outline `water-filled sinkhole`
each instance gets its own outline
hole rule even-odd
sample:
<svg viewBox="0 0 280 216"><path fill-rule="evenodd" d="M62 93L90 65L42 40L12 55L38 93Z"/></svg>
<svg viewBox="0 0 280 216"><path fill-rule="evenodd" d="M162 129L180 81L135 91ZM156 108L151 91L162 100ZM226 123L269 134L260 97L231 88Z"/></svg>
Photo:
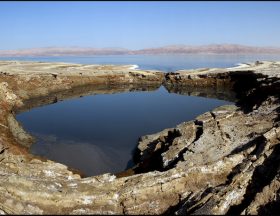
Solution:
<svg viewBox="0 0 280 216"><path fill-rule="evenodd" d="M183 95L174 93L169 93L163 86L154 91L142 91L92 95L66 100L56 103L34 108L28 111L20 113L16 116L17 120L23 125L24 129L36 138L36 142L31 146L30 150L32 154L42 156L76 169L80 170L86 175L97 175L105 173L117 173L125 170L133 165L132 159L134 150L137 146L138 140L141 136L158 132L166 128L174 127L178 124L193 119L197 116L216 107L227 104L232 104L231 102L210 98Z"/></svg>

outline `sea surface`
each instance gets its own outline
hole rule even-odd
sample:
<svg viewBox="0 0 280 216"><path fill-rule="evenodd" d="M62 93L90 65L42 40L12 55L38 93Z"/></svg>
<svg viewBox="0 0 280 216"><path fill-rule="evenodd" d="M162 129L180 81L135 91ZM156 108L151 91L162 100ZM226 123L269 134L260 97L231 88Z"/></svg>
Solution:
<svg viewBox="0 0 280 216"><path fill-rule="evenodd" d="M232 104L232 102L222 100L168 93L163 86L154 91L133 92L93 95L67 100L53 104L35 108L17 115L16 117L26 130L36 138L36 142L32 145L30 150L32 154L43 156L55 161L65 164L73 168L80 170L88 176L106 173L117 173L133 166L132 156L140 136L158 132L166 128L174 127L184 121L192 120L197 116L216 107L227 104ZM106 56L84 57L18 58L16 60L65 62L89 64L136 64L142 69L153 69L165 71L173 71L179 69L186 69L208 67L232 67L238 63L259 60L275 60L280 59L276 56L262 56L209 55L205 56L195 55L160 55L154 56L142 55L140 56Z"/></svg>
<svg viewBox="0 0 280 216"><path fill-rule="evenodd" d="M89 56L78 56L60 57L17 57L11 58L7 57L5 58L0 56L0 60L15 60L32 61L55 62L79 63L82 64L114 64L118 65L127 64L138 65L140 69L149 69L160 70L166 72L171 72L176 70L185 69L205 68L220 67L224 68L227 67L232 67L237 65L237 63L252 62L259 60L280 60L280 55L276 55L266 54L261 55L257 54L253 55L246 55L224 54L210 54L206 55L194 54L179 54L175 55L167 54L162 54L160 55L111 55Z"/></svg>

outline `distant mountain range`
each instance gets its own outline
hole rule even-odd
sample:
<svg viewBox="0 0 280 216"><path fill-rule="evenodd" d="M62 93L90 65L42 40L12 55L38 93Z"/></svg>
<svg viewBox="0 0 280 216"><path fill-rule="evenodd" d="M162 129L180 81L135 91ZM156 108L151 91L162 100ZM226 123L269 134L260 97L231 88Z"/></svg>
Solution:
<svg viewBox="0 0 280 216"><path fill-rule="evenodd" d="M148 54L280 54L280 47L259 47L249 46L234 44L212 44L210 45L193 46L183 45L176 45L136 50L132 50L120 48L92 48L70 47L56 47L34 48L30 49L10 50L0 50L0 57L14 57L37 56L75 56L106 55L125 55Z"/></svg>

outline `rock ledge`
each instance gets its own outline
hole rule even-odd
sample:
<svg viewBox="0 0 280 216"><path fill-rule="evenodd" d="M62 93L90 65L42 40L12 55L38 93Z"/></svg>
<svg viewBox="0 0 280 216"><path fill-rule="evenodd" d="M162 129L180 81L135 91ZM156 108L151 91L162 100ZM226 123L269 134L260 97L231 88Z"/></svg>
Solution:
<svg viewBox="0 0 280 216"><path fill-rule="evenodd" d="M244 64L234 68L220 69L201 69L188 71L184 70L165 74L158 71L144 71L132 69L128 66L109 66L7 61L0 61L0 214L175 214L270 214L279 211L280 171L280 126L279 122L280 62L259 62ZM192 121L180 123L177 127L166 129L158 133L141 137L135 157L137 164L132 170L120 175L107 174L84 178L64 165L48 160L43 160L28 153L28 149L32 142L32 137L25 132L14 118L15 113L38 106L81 95L141 90L155 90L163 84L171 92L177 92L193 95L220 98L235 101L236 105L218 107L197 117Z"/></svg>

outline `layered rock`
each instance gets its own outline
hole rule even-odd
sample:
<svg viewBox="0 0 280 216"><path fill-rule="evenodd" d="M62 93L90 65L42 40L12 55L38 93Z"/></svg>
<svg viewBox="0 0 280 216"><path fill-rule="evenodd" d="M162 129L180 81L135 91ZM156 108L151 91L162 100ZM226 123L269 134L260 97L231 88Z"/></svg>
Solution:
<svg viewBox="0 0 280 216"><path fill-rule="evenodd" d="M18 128L10 111L27 109L27 100L33 100L29 108L51 102L50 95L56 95L57 100L71 97L70 91L74 88L72 96L94 93L99 93L108 87L126 91L146 86L151 89L159 87L164 79L164 73L132 70L127 66L105 68L100 66L39 63L1 62L0 107L0 213L45 214L154 214L172 213L179 214L224 214L228 213L241 214L249 214L272 213L279 209L279 192L280 130L279 119L280 62L258 62L227 69L207 69L188 71L181 71L166 74L164 84L169 90L176 89L206 88L216 92L227 92L222 95L234 95L235 105L220 107L199 116L194 121L184 122L173 128L166 129L158 133L141 137L135 156L136 166L126 175L105 174L98 176L83 178L69 170L67 166L48 160L43 160L28 154L28 147L25 143L32 139ZM132 83L129 88L119 87L126 83ZM84 92L79 87L89 86Z"/></svg>

